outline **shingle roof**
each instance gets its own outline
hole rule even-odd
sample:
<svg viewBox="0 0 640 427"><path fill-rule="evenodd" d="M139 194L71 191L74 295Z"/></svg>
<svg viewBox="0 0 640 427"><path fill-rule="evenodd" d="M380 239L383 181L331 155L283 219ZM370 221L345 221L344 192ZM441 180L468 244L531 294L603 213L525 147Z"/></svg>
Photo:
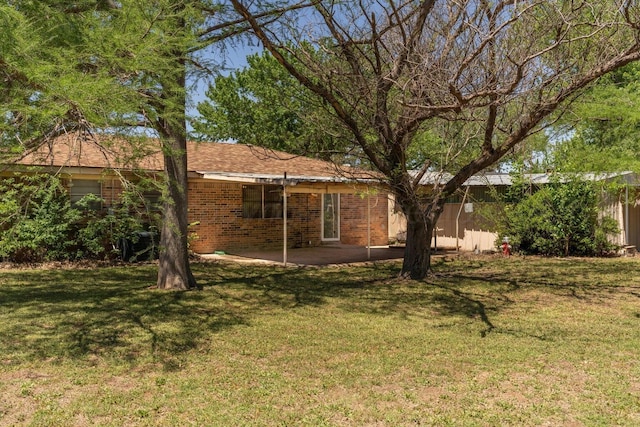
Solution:
<svg viewBox="0 0 640 427"><path fill-rule="evenodd" d="M203 173L208 172L227 173L258 174L282 176L286 171L289 175L310 176L320 176L329 177L339 175L335 165L329 162L290 154L261 147L239 144L217 143L188 143L188 170Z"/></svg>
<svg viewBox="0 0 640 427"><path fill-rule="evenodd" d="M547 173L538 173L524 174L523 178L530 184L539 185L548 184L552 182L565 182L572 178L576 178L588 181L605 181L618 178L629 184L635 184L636 180L635 173L628 171L622 172L598 173L559 174ZM463 187L470 186L511 186L513 183L513 176L507 173L482 173L473 176L463 183ZM425 174L420 181L420 185L433 185L437 183L444 184L454 176L447 173L436 173L434 172Z"/></svg>
<svg viewBox="0 0 640 427"><path fill-rule="evenodd" d="M333 163L249 145L205 142L199 143L189 141L187 149L188 170L202 175L213 174L276 176L283 176L285 172L290 176L331 178L345 175L343 168L339 170ZM57 138L53 143L41 146L38 150L20 159L17 163L26 165L65 167L132 169L140 169L152 171L159 171L163 169L163 159L158 148L158 140L150 139L137 139L136 143L102 134L98 139L73 135ZM368 176L360 171L361 177Z"/></svg>
<svg viewBox="0 0 640 427"><path fill-rule="evenodd" d="M98 139L71 134L59 137L53 141L44 144L15 162L23 165L63 167L134 169L136 167L148 170L162 170L163 167L157 146L154 148L149 145L143 146L124 139L117 139L110 136L105 136ZM137 156L139 162L133 162Z"/></svg>

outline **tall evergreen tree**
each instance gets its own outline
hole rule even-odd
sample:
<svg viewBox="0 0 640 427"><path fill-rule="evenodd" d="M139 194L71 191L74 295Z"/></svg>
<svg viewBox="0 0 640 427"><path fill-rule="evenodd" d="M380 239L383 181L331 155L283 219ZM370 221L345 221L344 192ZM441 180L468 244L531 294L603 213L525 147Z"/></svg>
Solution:
<svg viewBox="0 0 640 427"><path fill-rule="evenodd" d="M3 113L0 117L2 152L19 152L67 132L105 130L111 135L154 134L159 138L164 159L167 194L163 208L161 248L157 286L164 289L190 289L197 286L189 266L187 247L187 160L186 154L188 85L198 73L208 74L219 60L213 50L218 42L243 32L243 20L225 13L225 3L213 0L86 0L70 2L57 0L17 0L1 4L0 17L6 24L0 30L0 73L3 83L0 92ZM268 17L271 12L266 12L261 16Z"/></svg>
<svg viewBox="0 0 640 427"><path fill-rule="evenodd" d="M546 154L548 158L549 166L560 171L572 172L615 171L629 170L640 171L640 110L640 63L634 62L602 78L581 97L575 101L559 122L558 126L565 136L549 143Z"/></svg>
<svg viewBox="0 0 640 427"><path fill-rule="evenodd" d="M347 137L339 126L335 126L326 104L322 103L317 97L281 67L268 51L247 56L247 65L242 69L236 70L229 74L217 76L214 83L210 85L206 93L207 99L197 106L200 116L194 124L195 131L202 140L233 140L241 143L262 146L295 154L306 155L342 163L346 161Z"/></svg>

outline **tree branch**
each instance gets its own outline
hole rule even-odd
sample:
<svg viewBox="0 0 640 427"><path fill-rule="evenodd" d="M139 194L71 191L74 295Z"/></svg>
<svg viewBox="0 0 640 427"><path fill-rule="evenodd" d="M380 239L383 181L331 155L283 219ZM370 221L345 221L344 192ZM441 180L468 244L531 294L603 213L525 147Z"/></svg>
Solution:
<svg viewBox="0 0 640 427"><path fill-rule="evenodd" d="M331 106L340 120L351 130L358 143L362 148L375 166L382 171L388 170L386 163L373 151L360 129L358 124L350 114L346 111L330 89L319 83L313 81L307 76L302 73L284 57L272 41L271 41L253 16L239 0L232 0L233 5L240 15L244 17L251 26L256 36L260 39L264 46L285 69L304 86L328 102Z"/></svg>

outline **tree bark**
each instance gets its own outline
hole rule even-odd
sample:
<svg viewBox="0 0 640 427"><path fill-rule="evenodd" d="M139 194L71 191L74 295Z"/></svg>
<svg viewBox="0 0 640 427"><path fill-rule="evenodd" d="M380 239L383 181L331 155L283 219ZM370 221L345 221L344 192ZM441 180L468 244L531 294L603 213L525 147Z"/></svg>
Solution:
<svg viewBox="0 0 640 427"><path fill-rule="evenodd" d="M174 55L177 69L181 71L176 74L174 81L170 81L164 89L165 95L174 102L167 102L164 107L164 117L157 121L157 129L162 136L162 145L167 192L163 205L163 218L161 233L157 288L171 290L187 290L197 288L197 284L190 268L188 248L188 186L187 153L186 98L186 71L183 56L180 51L176 51Z"/></svg>
<svg viewBox="0 0 640 427"><path fill-rule="evenodd" d="M399 202L407 221L407 231L403 263L400 275L402 277L417 280L424 279L431 271L431 242L433 233L437 220L442 209L442 205L439 198L429 200L425 203L421 202L418 196L414 195L405 195L399 198Z"/></svg>
<svg viewBox="0 0 640 427"><path fill-rule="evenodd" d="M427 221L421 221L407 217L407 232L403 263L401 273L401 277L417 280L423 279L430 272L431 266L431 237L434 226Z"/></svg>
<svg viewBox="0 0 640 427"><path fill-rule="evenodd" d="M188 185L187 168L186 137L176 136L163 142L165 169L165 174L167 181L167 195L166 200L163 204L163 219L161 233L157 288L162 289L187 290L197 288L197 284L190 268L188 253L188 198L187 191Z"/></svg>

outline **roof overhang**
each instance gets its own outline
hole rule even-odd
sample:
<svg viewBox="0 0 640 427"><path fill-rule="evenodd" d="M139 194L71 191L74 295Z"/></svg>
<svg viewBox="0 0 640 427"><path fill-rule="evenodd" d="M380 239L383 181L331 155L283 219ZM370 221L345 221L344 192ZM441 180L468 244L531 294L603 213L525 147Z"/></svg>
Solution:
<svg viewBox="0 0 640 427"><path fill-rule="evenodd" d="M622 172L598 173L575 173L571 174L555 173L538 173L524 174L523 177L527 183L535 185L544 185L556 182L566 182L572 179L577 179L596 182L617 180L625 184L635 186L639 185L638 177L635 173L628 171ZM513 176L507 173L486 173L472 176L463 183L461 187L511 186L513 183ZM453 175L446 173L429 173L424 175L419 184L428 186L435 185L443 185L451 179Z"/></svg>
<svg viewBox="0 0 640 427"><path fill-rule="evenodd" d="M122 168L108 167L72 166L65 165L63 166L53 165L34 165L13 164L4 166L0 171L0 173L10 174L18 172L31 173L40 172L54 174L61 174L66 176L79 177L91 177L98 178L116 174L129 176L134 175L141 175L152 176L164 173L159 170ZM201 175L192 171L188 171L188 178L197 178Z"/></svg>
<svg viewBox="0 0 640 427"><path fill-rule="evenodd" d="M289 193L357 193L367 191L372 187L380 187L380 182L373 179L357 179L345 177L333 176L318 176L280 175L241 173L213 172L207 172L199 171L198 173L202 179L208 180L250 184L277 185L286 186Z"/></svg>

